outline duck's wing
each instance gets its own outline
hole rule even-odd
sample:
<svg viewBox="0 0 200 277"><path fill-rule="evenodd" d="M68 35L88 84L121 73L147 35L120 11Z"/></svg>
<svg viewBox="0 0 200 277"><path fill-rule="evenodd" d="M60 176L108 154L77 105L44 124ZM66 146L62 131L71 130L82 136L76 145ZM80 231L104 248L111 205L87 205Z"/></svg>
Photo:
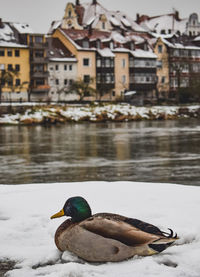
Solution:
<svg viewBox="0 0 200 277"><path fill-rule="evenodd" d="M160 235L158 235L146 232L131 224L125 221L125 219L127 218L116 215L108 214L98 214L86 220L82 221L79 225L86 230L99 235L105 238L109 238L112 239L117 240L129 246L137 246L143 244L147 244L152 243L160 239Z"/></svg>
<svg viewBox="0 0 200 277"><path fill-rule="evenodd" d="M97 217L95 216L101 216L105 218L112 219L119 221L122 221L142 231L158 236L169 238L176 238L177 236L177 234L173 232L173 230L169 228L168 227L169 233L167 232L162 231L157 227L156 226L151 224L134 218L130 218L116 214L108 213L100 213L93 216Z"/></svg>

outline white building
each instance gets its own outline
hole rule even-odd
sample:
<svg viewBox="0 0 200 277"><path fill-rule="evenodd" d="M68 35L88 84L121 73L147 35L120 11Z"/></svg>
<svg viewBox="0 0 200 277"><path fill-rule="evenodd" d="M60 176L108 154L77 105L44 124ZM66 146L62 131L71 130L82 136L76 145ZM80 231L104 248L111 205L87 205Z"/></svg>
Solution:
<svg viewBox="0 0 200 277"><path fill-rule="evenodd" d="M49 92L48 97L50 101L65 101L76 100L78 99L77 95L69 93L69 88L73 81L77 79L77 60L61 42L56 38L47 38L48 44L48 49L47 53L49 61L48 64L48 68L49 74L48 81L50 88Z"/></svg>

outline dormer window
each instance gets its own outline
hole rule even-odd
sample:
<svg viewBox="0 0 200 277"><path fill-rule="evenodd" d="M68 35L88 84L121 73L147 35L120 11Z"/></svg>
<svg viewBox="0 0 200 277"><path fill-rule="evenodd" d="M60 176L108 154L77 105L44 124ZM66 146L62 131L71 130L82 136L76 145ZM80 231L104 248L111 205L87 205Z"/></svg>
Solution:
<svg viewBox="0 0 200 277"><path fill-rule="evenodd" d="M89 48L89 44L88 40L84 40L83 43L83 48Z"/></svg>
<svg viewBox="0 0 200 277"><path fill-rule="evenodd" d="M102 29L105 29L105 22L102 22Z"/></svg>
<svg viewBox="0 0 200 277"><path fill-rule="evenodd" d="M68 15L70 18L72 14L71 10L69 10Z"/></svg>
<svg viewBox="0 0 200 277"><path fill-rule="evenodd" d="M111 50L114 49L114 44L112 40L110 43L110 48Z"/></svg>
<svg viewBox="0 0 200 277"><path fill-rule="evenodd" d="M96 48L99 49L100 49L100 45L101 47L100 42L98 39L96 42Z"/></svg>
<svg viewBox="0 0 200 277"><path fill-rule="evenodd" d="M134 43L132 42L131 41L130 46L131 51L135 50L134 49Z"/></svg>

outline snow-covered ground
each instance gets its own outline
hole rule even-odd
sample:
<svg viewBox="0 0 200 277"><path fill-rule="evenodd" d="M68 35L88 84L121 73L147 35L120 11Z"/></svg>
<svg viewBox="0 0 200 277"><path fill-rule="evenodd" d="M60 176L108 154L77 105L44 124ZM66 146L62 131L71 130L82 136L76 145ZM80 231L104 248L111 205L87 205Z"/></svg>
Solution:
<svg viewBox="0 0 200 277"><path fill-rule="evenodd" d="M0 117L0 125L3 124L36 124L61 122L72 121L76 122L85 120L93 122L106 120L111 121L126 121L137 120L166 119L173 119L187 117L198 117L200 112L200 105L186 106L163 106L141 107L137 107L126 104L115 104L117 105L91 106L83 106L81 107L73 106L64 107L66 106L42 107L33 107L32 109L28 109L22 114L18 113L14 114L5 114Z"/></svg>
<svg viewBox="0 0 200 277"><path fill-rule="evenodd" d="M14 185L0 185L0 260L10 259L17 262L16 269L9 272L7 276L18 277L46 276L51 277L88 277L92 276L97 277L133 277L154 276L169 277L200 277L200 222L199 218L200 202L200 187L195 187L170 184L122 182L92 182L70 183L42 184ZM62 253L57 250L54 241L55 230L64 218L50 220L50 216L61 209L66 199L76 195L80 195L86 198L91 205L93 213L102 212L113 212L140 219L158 226L163 230L170 228L177 232L180 238L175 245L158 255L146 257L135 257L129 260L118 263L96 264L90 264L81 260L67 252Z"/></svg>

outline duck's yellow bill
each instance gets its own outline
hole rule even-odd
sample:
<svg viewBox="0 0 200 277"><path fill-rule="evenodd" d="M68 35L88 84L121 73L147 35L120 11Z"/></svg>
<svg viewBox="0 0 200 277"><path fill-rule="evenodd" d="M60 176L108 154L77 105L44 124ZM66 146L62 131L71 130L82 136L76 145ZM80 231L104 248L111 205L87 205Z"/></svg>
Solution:
<svg viewBox="0 0 200 277"><path fill-rule="evenodd" d="M63 209L57 213L53 215L52 215L50 219L52 219L64 216L64 210Z"/></svg>

